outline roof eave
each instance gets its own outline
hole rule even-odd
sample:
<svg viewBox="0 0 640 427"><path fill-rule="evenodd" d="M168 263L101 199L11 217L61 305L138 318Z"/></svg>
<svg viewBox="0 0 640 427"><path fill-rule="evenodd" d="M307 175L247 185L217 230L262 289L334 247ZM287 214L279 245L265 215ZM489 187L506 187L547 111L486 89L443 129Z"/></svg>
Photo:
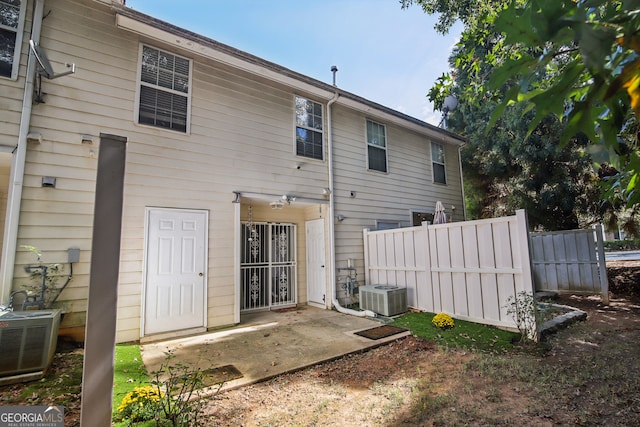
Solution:
<svg viewBox="0 0 640 427"><path fill-rule="evenodd" d="M184 29L124 6L114 5L116 13L116 26L125 30L172 45L197 55L203 56L295 89L327 100L333 97L336 92L340 95L339 103L372 116L406 127L440 141L463 146L465 139L453 133L425 122L331 85L296 72L287 68L193 32Z"/></svg>

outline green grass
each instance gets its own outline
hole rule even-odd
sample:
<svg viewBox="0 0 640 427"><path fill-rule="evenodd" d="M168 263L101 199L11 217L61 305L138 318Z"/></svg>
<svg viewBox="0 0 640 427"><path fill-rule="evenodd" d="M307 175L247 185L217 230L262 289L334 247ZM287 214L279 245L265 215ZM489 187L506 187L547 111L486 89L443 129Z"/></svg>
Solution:
<svg viewBox="0 0 640 427"><path fill-rule="evenodd" d="M513 343L521 336L517 333L506 331L494 327L456 319L454 328L442 329L432 325L432 320L435 314L424 312L409 312L395 319L391 324L408 329L417 337L433 341L444 347L453 347L492 352L507 352L515 349Z"/></svg>
<svg viewBox="0 0 640 427"><path fill-rule="evenodd" d="M143 364L139 344L118 344L115 349L114 389L113 390L113 412L115 413L125 395L136 387L150 385L150 378ZM114 423L114 426L125 425L124 423Z"/></svg>

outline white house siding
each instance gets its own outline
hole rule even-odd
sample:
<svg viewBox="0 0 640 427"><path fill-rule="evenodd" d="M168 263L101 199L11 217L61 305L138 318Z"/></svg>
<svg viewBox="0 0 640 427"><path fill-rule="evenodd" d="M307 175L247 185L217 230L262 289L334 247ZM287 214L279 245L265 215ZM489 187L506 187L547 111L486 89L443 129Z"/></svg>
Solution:
<svg viewBox="0 0 640 427"><path fill-rule="evenodd" d="M364 281L362 234L364 228L375 229L377 220L398 222L403 226L411 226L411 210L433 212L437 200L442 201L450 215L452 205L457 207L452 220L463 220L463 203L458 152L457 146L433 140L445 146L445 154L447 185L432 183L431 148L429 138L388 123L383 120L338 105L333 111L334 133L334 163L335 175L334 190L336 215L342 214L346 219L336 223L336 267L345 267L348 258L355 258L360 283ZM371 119L386 126L387 139L388 173L367 170L366 119ZM355 197L351 197L351 192L355 192Z"/></svg>
<svg viewBox="0 0 640 427"><path fill-rule="evenodd" d="M294 151L293 116L293 91L272 85L198 57L152 41L148 44L193 58L192 107L190 134L184 134L134 124L134 111L140 38L135 34L115 28L113 12L90 1L49 0L46 6L53 11L44 22L41 42L55 68L63 67L62 62L76 62L76 75L43 82L47 103L35 106L31 128L43 134L42 144L30 144L27 158L24 196L18 243L38 246L45 254L47 263L66 261L66 249L73 246L81 248L81 262L74 266L74 279L61 298L76 316L66 318L81 323L86 306L92 228L92 217L99 133L111 133L128 138L119 291L118 341L138 339L140 335L144 258L144 209L149 206L208 210L210 219L208 273L208 327L233 324L235 303L234 266L233 191L273 194L293 194L303 197L320 197L322 189L328 186L325 162L296 158ZM57 176L57 189L41 188L41 176ZM21 265L31 261L25 251L17 259L16 276L23 276ZM81 144L82 134L93 135L94 145ZM304 227L298 226L299 240L304 238ZM297 160L306 163L300 171L295 168ZM306 288L299 291L299 296L306 299ZM295 222L304 225L304 214ZM305 275L304 264L297 272Z"/></svg>
<svg viewBox="0 0 640 427"><path fill-rule="evenodd" d="M47 9L52 12L43 22L41 43L56 70L62 70L65 62L75 62L78 71L73 75L43 82L46 103L34 106L31 130L42 134L43 142L28 145L18 245L33 245L44 251L44 262L65 262L68 247L80 247L80 262L74 265L74 278L61 297L68 312L63 327L83 324L89 278L95 180L100 133L113 134L128 138L119 284L117 342L140 339L144 273L145 207L160 207L207 210L209 214L207 326L211 328L234 324L236 308L233 192L276 195L289 194L303 198L322 199L322 189L328 187L327 162L295 157L293 106L296 93L325 105L327 101L160 43L116 27L113 9L91 0L47 0ZM462 207L457 150L452 146L446 150L448 186L432 185L429 139L372 118L387 126L389 175L366 171L365 116L338 104L334 104L335 183L336 211L347 218L336 226L338 264L349 258L362 258L362 227L374 227L376 219L410 222L410 209L431 210L437 200ZM191 119L189 134L136 125L134 115L140 42L193 59ZM255 219L297 223L298 227L298 301L306 302L306 282L304 221L327 217L328 205L296 202L280 211L271 211L266 200L242 199L241 219L246 221L246 207L253 203ZM21 249L16 260L15 277L28 280L21 266L32 261L31 254ZM57 188L41 188L42 175L57 177ZM82 144L82 135L92 135L93 144ZM416 158L423 158L425 163L412 166ZM357 197L349 198L349 191L357 191Z"/></svg>

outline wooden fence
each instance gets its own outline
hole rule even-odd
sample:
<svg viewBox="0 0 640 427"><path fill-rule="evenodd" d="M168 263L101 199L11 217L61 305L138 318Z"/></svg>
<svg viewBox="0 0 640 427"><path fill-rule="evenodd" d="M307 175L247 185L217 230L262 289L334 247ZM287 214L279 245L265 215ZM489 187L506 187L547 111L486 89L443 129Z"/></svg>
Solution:
<svg viewBox="0 0 640 427"><path fill-rule="evenodd" d="M602 225L597 225L594 230L577 230L535 233L530 234L533 275L536 291L568 292L575 293L600 293L605 304L609 303L605 259L602 238Z"/></svg>
<svg viewBox="0 0 640 427"><path fill-rule="evenodd" d="M522 292L530 294L534 292L528 240L526 213L520 209L515 216L501 218L414 227L380 231L364 231L365 268L366 284L393 285L406 288L409 306L434 313L445 312L457 318L485 324L514 328L516 323L507 313L509 300Z"/></svg>

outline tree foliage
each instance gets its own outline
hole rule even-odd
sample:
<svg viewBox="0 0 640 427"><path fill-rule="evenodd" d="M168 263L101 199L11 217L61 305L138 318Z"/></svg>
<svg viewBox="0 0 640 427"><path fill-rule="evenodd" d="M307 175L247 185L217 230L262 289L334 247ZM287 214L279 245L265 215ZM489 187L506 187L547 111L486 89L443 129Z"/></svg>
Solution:
<svg viewBox="0 0 640 427"><path fill-rule="evenodd" d="M626 206L634 213L640 196L636 189L639 168L637 116L640 112L640 0L479 0L471 2L459 2L452 0L401 0L401 6L420 5L426 13L440 14L436 30L446 32L457 19L465 25L460 41L451 58L452 72L443 75L429 92L429 97L438 108L446 96L453 92L459 99L461 107L448 122L454 129L467 135L475 152L465 159L471 167L472 178L491 199L496 193L488 181L493 175L478 176L478 169L500 169L500 165L509 165L504 175L497 174L493 187L500 185L500 177L526 170L526 164L539 165L545 185L534 185L529 201L542 202L546 200L538 188L550 188L579 191L575 208L587 213L595 211L593 186L597 179L604 184L606 201L598 207L600 216L605 210L616 213ZM510 178L501 182L508 201L515 204L527 182L517 184ZM604 165L598 177L585 165L589 153L598 167ZM556 197L547 200L562 205L564 199ZM562 186L561 178L572 181L572 185ZM538 209L546 204L533 203L532 208ZM511 145L504 142L511 132ZM526 200L521 199L522 207L528 207Z"/></svg>

